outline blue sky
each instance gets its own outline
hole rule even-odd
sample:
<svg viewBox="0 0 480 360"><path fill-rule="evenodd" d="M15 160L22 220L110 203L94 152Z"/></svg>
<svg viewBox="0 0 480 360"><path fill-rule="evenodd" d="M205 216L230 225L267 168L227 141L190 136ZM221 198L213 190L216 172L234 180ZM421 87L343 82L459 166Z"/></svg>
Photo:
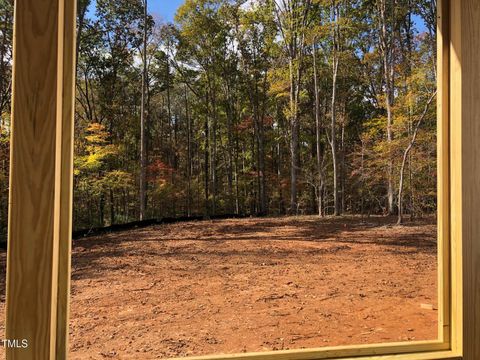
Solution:
<svg viewBox="0 0 480 360"><path fill-rule="evenodd" d="M149 13L155 17L155 20L159 18L167 22L172 22L175 15L176 11L185 0L148 0ZM90 5L89 10L90 16L94 16L94 11L97 1L93 0Z"/></svg>
<svg viewBox="0 0 480 360"><path fill-rule="evenodd" d="M148 5L150 14L152 14L156 20L159 18L163 20L168 22L172 22L175 15L176 11L185 0L148 0L149 4ZM414 16L414 21L419 31L422 32L426 30L422 19L417 16ZM92 5L91 8L94 8L95 1L92 1Z"/></svg>
<svg viewBox="0 0 480 360"><path fill-rule="evenodd" d="M172 21L176 11L180 5L185 1L183 0L149 0L149 9L150 13L156 17L159 16L166 21Z"/></svg>

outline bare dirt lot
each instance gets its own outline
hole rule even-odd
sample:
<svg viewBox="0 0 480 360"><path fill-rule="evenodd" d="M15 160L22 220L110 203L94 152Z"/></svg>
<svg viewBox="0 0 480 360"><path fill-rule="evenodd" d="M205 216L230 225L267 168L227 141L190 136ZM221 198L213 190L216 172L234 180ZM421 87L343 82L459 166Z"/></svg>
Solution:
<svg viewBox="0 0 480 360"><path fill-rule="evenodd" d="M73 258L70 352L72 359L152 359L168 357L341 345L433 339L437 337L437 298L436 229L433 219L409 224L401 227L391 226L393 219L379 218L344 218L319 220L315 217L259 218L171 224L83 239L74 243ZM3 339L4 323L5 253L1 253L1 298L0 335Z"/></svg>

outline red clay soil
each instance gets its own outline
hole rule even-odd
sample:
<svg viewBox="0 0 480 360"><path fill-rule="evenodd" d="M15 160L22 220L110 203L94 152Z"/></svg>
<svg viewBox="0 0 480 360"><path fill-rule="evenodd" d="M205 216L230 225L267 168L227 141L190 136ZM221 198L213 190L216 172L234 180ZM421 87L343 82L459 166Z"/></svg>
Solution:
<svg viewBox="0 0 480 360"><path fill-rule="evenodd" d="M376 218L347 218L319 220L313 216L292 218L270 218L178 223L89 238L75 242L73 256L70 359L145 359L342 345L433 339L437 337L436 230L433 219L400 227L389 225L394 219ZM2 293L0 338L4 330L4 272L0 284ZM1 263L4 270L5 256L2 252Z"/></svg>

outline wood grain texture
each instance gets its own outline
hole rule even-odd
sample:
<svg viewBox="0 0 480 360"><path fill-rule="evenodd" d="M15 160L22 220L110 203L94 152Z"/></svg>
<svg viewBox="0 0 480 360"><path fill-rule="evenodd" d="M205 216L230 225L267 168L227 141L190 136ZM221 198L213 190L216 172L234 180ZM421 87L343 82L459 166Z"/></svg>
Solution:
<svg viewBox="0 0 480 360"><path fill-rule="evenodd" d="M461 0L460 28L461 32L460 50L455 47L455 52L460 52L461 74L461 144L462 167L461 171L462 203L462 224L463 246L462 250L463 270L463 311L464 315L463 330L463 348L464 360L480 360L480 204L480 0Z"/></svg>
<svg viewBox="0 0 480 360"><path fill-rule="evenodd" d="M463 288L462 244L463 240L463 211L462 200L463 196L462 189L462 95L462 80L461 27L461 15L463 0L461 1L450 1L450 44L449 48L450 52L450 102L450 182L451 190L450 194L451 214L451 268L452 272L451 281L451 298L452 316L451 320L452 336L452 348L456 351L462 353L463 333L463 304L462 300Z"/></svg>
<svg viewBox="0 0 480 360"><path fill-rule="evenodd" d="M74 44L75 0L25 0L16 2L15 18L12 147L8 262L7 279L7 338L29 340L29 347L25 349L7 349L7 359L67 359L67 349L72 191L72 164L74 76ZM447 0L440 2L439 71L439 159L440 246L445 256L440 261L440 294L445 295L444 311L440 315L442 341L370 346L313 349L297 351L225 356L212 358L307 359L347 358L354 356L358 359L452 359L463 349L465 360L480 359L480 268L480 212L474 207L480 200L480 102L478 87L480 83L480 3L476 0L454 0L449 7L449 22L443 22ZM445 351L450 334L454 352ZM451 268L451 282L447 274ZM449 128L446 117L452 122Z"/></svg>
<svg viewBox="0 0 480 360"><path fill-rule="evenodd" d="M292 351L278 351L265 353L235 354L211 356L188 357L189 360L271 360L282 360L301 359L305 360L312 359L321 359L330 360L334 359L349 360L443 360L463 360L459 356L451 351L438 351L414 352L401 354L383 355L368 355L362 356L361 353L354 355L345 355L344 350L339 349L337 350L329 350L329 357L315 357L309 354L308 350L303 351L296 351L297 355L292 357L291 355ZM177 358L174 360L179 360L183 358ZM372 348L371 344L369 347Z"/></svg>
<svg viewBox="0 0 480 360"><path fill-rule="evenodd" d="M74 115L75 98L76 28L76 0L64 0L64 31L58 35L63 36L63 83L58 85L62 88L62 127L61 150L61 168L60 173L62 180L60 184L60 227L58 267L58 279L56 347L56 360L64 360L68 358L69 311L70 296L72 227L73 177Z"/></svg>
<svg viewBox="0 0 480 360"><path fill-rule="evenodd" d="M449 0L439 0L437 4L437 117L437 149L438 159L437 163L438 179L437 191L438 205L438 278L439 330L439 338L446 343L450 343L451 335L450 321L451 317L450 280L451 276L450 237L450 170L449 137L450 131L449 127L450 117L449 111L450 65L450 45Z"/></svg>
<svg viewBox="0 0 480 360"><path fill-rule="evenodd" d="M65 137L64 131L70 133L72 127L64 129L67 119L71 117L66 110L73 100L64 100L72 95L72 90L64 87L65 77L73 77L73 67L63 70L69 62L64 60L64 16L65 4L74 0L24 0L15 2L14 60L12 100L12 121L10 189L9 236L7 260L6 335L8 339L27 339L28 348L6 348L7 359L55 359L57 348L57 315L65 316L67 309L59 309L58 305L65 307L58 297L59 280L64 294L66 290L63 277L59 279L58 272L64 265L59 265L59 257L66 261L70 233L66 230L71 220L71 211L64 205L71 196L71 155L68 144L72 140Z"/></svg>
<svg viewBox="0 0 480 360"><path fill-rule="evenodd" d="M455 360L460 359L458 355L448 350L432 351L435 347L440 348L440 343L432 346L431 342L425 341L408 344L407 343L372 345L349 346L337 347L326 347L318 349L284 350L253 353L243 353L222 355L189 357L188 360L292 360L296 359L303 360L323 359L328 360L336 359L347 360L406 360L435 360L446 359ZM179 360L183 358L175 358Z"/></svg>

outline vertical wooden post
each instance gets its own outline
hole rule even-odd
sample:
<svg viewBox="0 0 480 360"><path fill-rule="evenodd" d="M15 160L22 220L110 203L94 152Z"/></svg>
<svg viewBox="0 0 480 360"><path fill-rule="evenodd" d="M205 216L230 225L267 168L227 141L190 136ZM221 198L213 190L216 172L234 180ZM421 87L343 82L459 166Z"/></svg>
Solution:
<svg viewBox="0 0 480 360"><path fill-rule="evenodd" d="M6 334L7 339L27 340L28 344L25 348L6 348L7 359L61 359L66 357L70 260L71 226L72 162L74 83L75 0L23 0L15 2L14 39L14 52L10 189L9 238L7 261Z"/></svg>
<svg viewBox="0 0 480 360"><path fill-rule="evenodd" d="M451 345L453 350L457 353L462 353L462 326L463 322L462 305L462 293L463 289L462 272L462 244L463 240L462 229L462 181L461 168L462 170L461 141L462 115L461 96L462 98L461 79L461 54L454 49L459 49L461 40L460 17L462 2L448 0L450 4L449 23L450 41L448 45L449 57L449 96L450 136L450 225L450 234L452 241L451 256Z"/></svg>
<svg viewBox="0 0 480 360"><path fill-rule="evenodd" d="M66 359L67 349L72 197L72 144L73 140L75 0L19 0L15 6L15 18L10 201L8 262L7 269L7 309L6 338L28 341L28 347L7 348L7 359ZM445 325L451 326L452 348L462 354L465 360L480 360L480 250L480 2L476 0L452 0L449 12L450 17L449 31L450 51L441 54L444 74L449 73L449 82L442 77L443 90L439 97L444 105L438 109L451 119L452 128L441 127L439 136L450 140L450 177L446 173L448 167L440 169L440 177L450 183L451 194L442 194L441 201L451 203L451 237L463 240L452 242L451 314L463 314L460 318L452 315L449 324L445 313ZM445 148L439 148L440 157L445 157ZM448 38L442 38L444 47ZM449 217L447 212L439 216Z"/></svg>
<svg viewBox="0 0 480 360"><path fill-rule="evenodd" d="M450 321L451 317L450 280L450 205L450 183L449 162L450 158L449 149L449 136L450 131L449 124L450 118L449 113L450 53L449 10L450 0L438 0L437 5L437 88L438 92L437 99L437 130L438 142L437 151L438 189L437 193L438 203L438 254L443 256L438 256L438 290L439 310L439 339L446 343L450 343L451 335Z"/></svg>
<svg viewBox="0 0 480 360"><path fill-rule="evenodd" d="M461 318L452 323L455 337L452 342L453 348L459 349L463 354L463 360L480 360L480 2L476 0L451 0L450 32L451 30L450 98L452 130L451 135L451 190L452 236L461 240L461 244L452 250L453 259L460 259L453 263L454 275L452 279L454 285L453 298ZM460 299L455 295L460 293Z"/></svg>
<svg viewBox="0 0 480 360"><path fill-rule="evenodd" d="M67 360L68 348L69 314L71 259L71 250L73 187L73 153L74 131L75 90L76 48L76 0L63 0L65 5L64 16L63 51L64 56L63 63L63 90L62 133L61 150L62 154L61 163L61 174L62 178L60 200L60 212L61 216L59 250L57 324L56 360Z"/></svg>
<svg viewBox="0 0 480 360"><path fill-rule="evenodd" d="M463 331L463 348L464 360L480 360L480 2L476 0L462 0L461 27L461 37L462 99L462 118L461 151L462 156L463 228L462 262L463 266L463 310L464 314Z"/></svg>

